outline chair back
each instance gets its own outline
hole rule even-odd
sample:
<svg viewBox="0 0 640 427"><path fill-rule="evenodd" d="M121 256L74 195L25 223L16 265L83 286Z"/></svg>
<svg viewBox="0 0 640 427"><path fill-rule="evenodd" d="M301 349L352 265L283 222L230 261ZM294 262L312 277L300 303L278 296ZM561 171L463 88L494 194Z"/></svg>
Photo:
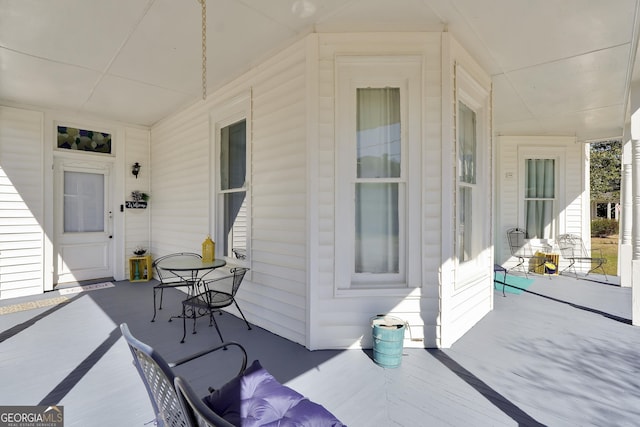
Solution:
<svg viewBox="0 0 640 427"><path fill-rule="evenodd" d="M510 249L512 256L522 256L522 251L526 246L527 235L525 230L518 228L512 228L507 231L507 236Z"/></svg>
<svg viewBox="0 0 640 427"><path fill-rule="evenodd" d="M182 278L168 270L163 270L161 267L162 262L170 258L181 257L192 257L202 259L201 255L197 253L187 252L183 252L179 253L174 253L163 256L156 259L152 264L153 269L155 270L158 277L161 283L165 284L172 283L183 282Z"/></svg>
<svg viewBox="0 0 640 427"><path fill-rule="evenodd" d="M199 398L190 385L182 378L178 376L174 378L174 383L178 398L184 412L189 419L192 425L200 427L233 427L233 425L218 415L207 406L201 398Z"/></svg>
<svg viewBox="0 0 640 427"><path fill-rule="evenodd" d="M558 236L557 243L560 249L561 253L564 258L569 259L583 257L588 257L588 253L580 236L572 234L565 234Z"/></svg>
<svg viewBox="0 0 640 427"><path fill-rule="evenodd" d="M174 387L174 374L166 361L150 346L140 341L132 335L126 323L123 323L120 327L122 334L127 342L132 353L134 363L145 385L156 416L156 425L162 427L188 427L193 425L184 412L181 405Z"/></svg>
<svg viewBox="0 0 640 427"><path fill-rule="evenodd" d="M245 276L247 271L249 270L248 268L240 267L237 267L230 269L230 273L234 274L233 275L233 279L232 296L236 297L235 296Z"/></svg>

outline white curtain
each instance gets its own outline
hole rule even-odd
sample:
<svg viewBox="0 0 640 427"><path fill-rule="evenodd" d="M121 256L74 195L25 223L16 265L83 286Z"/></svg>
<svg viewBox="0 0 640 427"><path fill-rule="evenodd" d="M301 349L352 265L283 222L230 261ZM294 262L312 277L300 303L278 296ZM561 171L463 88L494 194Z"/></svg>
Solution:
<svg viewBox="0 0 640 427"><path fill-rule="evenodd" d="M399 273L399 184L397 180L401 175L400 98L399 88L367 88L357 90L357 180L355 186L355 273Z"/></svg>
<svg viewBox="0 0 640 427"><path fill-rule="evenodd" d="M528 238L553 238L554 201L555 197L555 160L551 159L527 159L525 167L525 221L528 234Z"/></svg>
<svg viewBox="0 0 640 427"><path fill-rule="evenodd" d="M459 169L458 230L458 259L461 261L468 261L474 257L473 249L473 218L472 214L473 202L473 187L476 183L476 147L477 143L476 130L476 113L460 101L458 104L458 161Z"/></svg>

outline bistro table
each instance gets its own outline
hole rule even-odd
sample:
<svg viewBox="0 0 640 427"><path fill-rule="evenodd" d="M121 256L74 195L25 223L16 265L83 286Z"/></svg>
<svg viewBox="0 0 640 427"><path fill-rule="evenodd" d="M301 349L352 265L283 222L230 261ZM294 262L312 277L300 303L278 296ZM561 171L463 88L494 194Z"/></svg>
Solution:
<svg viewBox="0 0 640 427"><path fill-rule="evenodd" d="M226 265L226 261L222 259L216 259L210 262L207 262L195 257L177 257L173 258L168 258L158 265L157 267L168 271L186 282L193 284L193 287L197 287L205 277L216 269Z"/></svg>
<svg viewBox="0 0 640 427"><path fill-rule="evenodd" d="M174 258L168 258L158 265L158 268L168 271L188 284L188 297L195 296L207 275L208 275L216 269L226 265L226 261L222 259L218 259L208 262L196 257L176 257ZM183 314L179 315L169 317L170 322L175 318L182 318ZM189 316L187 317L193 317L193 314Z"/></svg>

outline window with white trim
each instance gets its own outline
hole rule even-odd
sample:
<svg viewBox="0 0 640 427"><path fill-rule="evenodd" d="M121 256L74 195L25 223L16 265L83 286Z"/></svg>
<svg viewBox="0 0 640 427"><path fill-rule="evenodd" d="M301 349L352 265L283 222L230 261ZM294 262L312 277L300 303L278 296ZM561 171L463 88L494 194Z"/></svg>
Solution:
<svg viewBox="0 0 640 427"><path fill-rule="evenodd" d="M556 202L557 187L556 178L556 159L552 158L525 158L524 163L524 222L527 232L528 238L533 239L550 239L555 236Z"/></svg>
<svg viewBox="0 0 640 427"><path fill-rule="evenodd" d="M485 260L481 255L489 245L490 237L491 205L490 199L489 158L490 133L489 110L490 93L470 74L457 63L455 68L456 86L456 187L455 212L456 220L455 255L461 280L456 281L456 288L469 283L467 279L476 275L483 270Z"/></svg>
<svg viewBox="0 0 640 427"><path fill-rule="evenodd" d="M214 126L216 148L215 153L215 173L214 177L216 192L216 204L215 215L212 219L215 229L216 256L228 258L236 262L249 259L250 225L249 187L248 183L249 171L249 138L250 132L249 103L249 96L234 99L228 104L218 109L212 114Z"/></svg>
<svg viewBox="0 0 640 427"><path fill-rule="evenodd" d="M477 142L476 121L476 112L459 100L458 105L458 199L458 258L460 262L469 261L477 255L478 244L474 235L473 206L474 200L477 196L476 163Z"/></svg>
<svg viewBox="0 0 640 427"><path fill-rule="evenodd" d="M338 81L336 91L336 124L337 134L336 157L336 284L338 289L371 289L407 287L419 276L419 234L420 125L420 60L412 57L342 57L337 59Z"/></svg>

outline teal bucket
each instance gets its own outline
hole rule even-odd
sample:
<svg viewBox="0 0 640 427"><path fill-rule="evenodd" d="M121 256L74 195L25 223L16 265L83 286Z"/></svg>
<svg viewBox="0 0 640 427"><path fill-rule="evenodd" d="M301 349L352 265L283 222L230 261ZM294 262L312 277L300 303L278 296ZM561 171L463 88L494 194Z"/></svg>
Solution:
<svg viewBox="0 0 640 427"><path fill-rule="evenodd" d="M373 339L373 358L375 363L384 368L395 368L400 366L402 357L404 336L406 326L406 322L398 318L390 316L378 315L371 320Z"/></svg>

